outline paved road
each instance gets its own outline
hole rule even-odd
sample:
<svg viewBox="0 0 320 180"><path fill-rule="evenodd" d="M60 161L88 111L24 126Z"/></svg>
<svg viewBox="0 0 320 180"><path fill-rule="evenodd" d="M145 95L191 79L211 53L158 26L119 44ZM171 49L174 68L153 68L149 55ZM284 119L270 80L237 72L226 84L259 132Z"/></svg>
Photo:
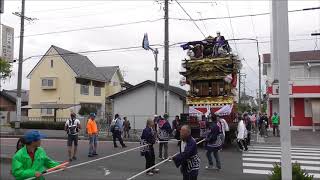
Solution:
<svg viewBox="0 0 320 180"><path fill-rule="evenodd" d="M121 155L72 168L55 174L51 174L45 177L48 180L57 180L64 179L73 180L91 179L98 180L102 179L123 180L143 170L145 165L145 159L139 155L139 150L135 150ZM225 180L234 179L255 180L257 179L262 180L267 179L267 175L261 174L244 174L242 166L242 154L233 148L224 148L221 154L223 163L223 170L219 172L213 171L209 171L204 169L207 163L204 150L199 147L199 152L201 159L201 168L199 178L199 180L211 180L216 179ZM65 140L43 140L42 146L45 148L49 156L58 161L63 161L67 159L66 150L66 144ZM149 177L145 175L141 175L136 179L143 180L151 179L156 180L161 180L182 179L179 171L172 162L167 162L159 167L161 172L153 177ZM124 149L114 149L111 142L99 142L99 154L98 158L113 154L122 151L139 146L139 143L127 143L128 148ZM89 161L93 159L87 157L88 145L88 141L80 141L79 146L80 151L78 156L79 160L72 162L70 166ZM14 152L17 139L1 138L1 154L11 154ZM5 164L1 163L1 179L11 180L12 178L9 172L10 168L10 164ZM169 144L169 154L174 154L177 150L176 143ZM158 151L157 152L158 145L155 145L156 155Z"/></svg>

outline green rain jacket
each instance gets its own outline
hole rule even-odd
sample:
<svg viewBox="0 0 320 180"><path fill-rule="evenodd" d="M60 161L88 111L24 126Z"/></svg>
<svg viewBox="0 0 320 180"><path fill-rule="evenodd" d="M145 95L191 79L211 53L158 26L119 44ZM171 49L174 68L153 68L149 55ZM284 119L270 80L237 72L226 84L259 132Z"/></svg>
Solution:
<svg viewBox="0 0 320 180"><path fill-rule="evenodd" d="M32 160L27 151L27 149L25 145L24 147L19 150L13 157L12 162L12 174L16 179L17 180L23 180L31 177L35 177L35 172L39 172L41 173L47 169L52 168L60 164L50 159L46 154L46 153L43 148L39 147L37 149L34 156L34 160L32 163ZM37 179L44 180L43 176Z"/></svg>
<svg viewBox="0 0 320 180"><path fill-rule="evenodd" d="M274 125L278 125L279 123L279 117L280 116L276 115L277 116L273 115L272 120L272 124Z"/></svg>

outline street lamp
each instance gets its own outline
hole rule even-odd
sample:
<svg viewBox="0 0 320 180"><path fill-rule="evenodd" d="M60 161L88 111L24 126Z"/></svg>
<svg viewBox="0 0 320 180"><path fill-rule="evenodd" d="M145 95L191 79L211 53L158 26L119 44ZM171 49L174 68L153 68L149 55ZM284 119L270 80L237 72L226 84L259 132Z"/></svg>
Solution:
<svg viewBox="0 0 320 180"><path fill-rule="evenodd" d="M155 113L153 114L157 115L157 94L158 78L158 53L159 53L157 48L153 49L149 44L147 32L146 34L145 32L142 44L142 47L146 50L151 50L153 53L155 61L155 65L154 69L155 73Z"/></svg>

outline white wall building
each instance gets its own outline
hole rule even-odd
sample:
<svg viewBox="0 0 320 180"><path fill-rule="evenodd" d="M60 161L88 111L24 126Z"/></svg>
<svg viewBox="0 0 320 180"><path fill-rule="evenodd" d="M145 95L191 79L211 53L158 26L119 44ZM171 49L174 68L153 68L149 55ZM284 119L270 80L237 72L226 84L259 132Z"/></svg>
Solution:
<svg viewBox="0 0 320 180"><path fill-rule="evenodd" d="M314 51L310 51L290 52L290 79L288 80L289 86L290 110L291 126L298 128L309 128L314 127L320 124L320 50L316 50ZM263 54L263 72L267 77L267 93L269 98L268 105L268 114L271 116L273 112L279 112L279 85L276 81L275 83L271 73L270 54Z"/></svg>
<svg viewBox="0 0 320 180"><path fill-rule="evenodd" d="M125 90L110 96L113 106L113 115L118 114L122 117L126 116L131 123L131 127L134 129L143 129L146 124L146 120L149 118L153 118L155 113L155 87L154 89L155 82L148 80L143 82ZM169 108L170 123L176 115L180 115L180 113L184 113L188 111L186 104L186 91L178 87L170 86L169 91L169 101L168 110ZM158 111L158 115L163 116L164 112L164 86L162 83L158 83Z"/></svg>

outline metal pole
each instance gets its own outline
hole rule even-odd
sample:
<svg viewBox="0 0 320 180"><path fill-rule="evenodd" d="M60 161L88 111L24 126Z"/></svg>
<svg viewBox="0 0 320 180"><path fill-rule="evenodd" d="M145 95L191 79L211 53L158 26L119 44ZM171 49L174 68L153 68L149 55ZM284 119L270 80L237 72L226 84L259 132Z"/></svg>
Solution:
<svg viewBox="0 0 320 180"><path fill-rule="evenodd" d="M259 75L259 99L258 103L259 103L258 109L259 107L259 112L261 112L261 92L262 94L261 90L262 92L261 83L261 60L259 51L259 47L258 40L256 40L257 50L258 55L258 59Z"/></svg>
<svg viewBox="0 0 320 180"><path fill-rule="evenodd" d="M272 12L273 14L275 9L276 14L272 16L272 25L276 24L276 27L272 30L276 30L277 38L272 35L272 41L275 42L273 49L277 49L277 52L272 52L274 57L279 60L279 67L274 67L279 74L279 103L281 123L280 124L281 159L281 172L282 180L291 180L292 178L291 150L291 139L289 109L289 87L288 83L289 75L289 38L288 15L288 1L286 0L280 1L276 0L272 0Z"/></svg>
<svg viewBox="0 0 320 180"><path fill-rule="evenodd" d="M17 93L17 100L16 104L17 112L17 123L16 128L20 128L21 114L21 95L22 77L22 73L23 55L23 49L24 31L24 27L25 9L25 0L22 0L21 18L20 36L20 40L19 55L18 72L18 76Z"/></svg>
<svg viewBox="0 0 320 180"><path fill-rule="evenodd" d="M165 113L168 113L168 98L169 80L169 3L168 1L170 0L165 0L165 8L164 6L165 13L164 17L165 21L165 35L164 46L164 60L165 68L164 66L165 74L164 78L165 94Z"/></svg>
<svg viewBox="0 0 320 180"><path fill-rule="evenodd" d="M239 106L241 103L241 97L240 99L241 95L241 70L239 70L239 82L238 89L239 87L238 92L239 96L238 94L239 97L237 98L239 99L238 102Z"/></svg>
<svg viewBox="0 0 320 180"><path fill-rule="evenodd" d="M157 47L154 51L155 63L155 69L154 67L155 75L155 115L159 114L157 112L157 107L158 101L157 102L158 98L157 99L158 94L157 91L158 87L157 89L158 83L158 50Z"/></svg>

